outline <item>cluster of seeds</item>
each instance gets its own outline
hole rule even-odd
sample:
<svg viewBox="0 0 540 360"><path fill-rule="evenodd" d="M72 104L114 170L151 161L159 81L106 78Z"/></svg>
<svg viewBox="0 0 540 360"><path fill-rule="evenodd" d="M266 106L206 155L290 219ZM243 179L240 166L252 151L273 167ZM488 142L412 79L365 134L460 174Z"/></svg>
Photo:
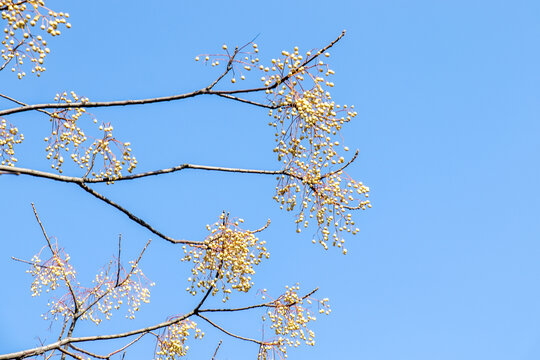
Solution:
<svg viewBox="0 0 540 360"><path fill-rule="evenodd" d="M270 327L277 336L277 340L272 342L268 342L261 346L259 353L259 359L267 359L270 352L276 351L284 357L287 357L287 347L298 347L302 342L313 347L315 343L315 333L311 330L307 328L308 323L317 319L308 307L314 302L310 297L304 298L298 295L299 285L298 285L286 288L286 292L271 303L267 312L263 317L263 321L269 319L272 323ZM330 310L327 297L321 301L317 300L320 314L329 314Z"/></svg>
<svg viewBox="0 0 540 360"><path fill-rule="evenodd" d="M347 232L355 235L358 231L352 218L352 211L372 207L367 197L370 189L362 183L349 178L343 171L350 163L338 153L340 146L346 153L350 149L340 144L340 131L343 125L358 115L353 106L339 105L334 102L329 91L335 84L329 78L336 73L321 59L331 55L322 51L308 52L303 57L296 46L292 52L283 51L280 58L272 59L270 66L264 66L253 53L239 52L205 56L205 62L212 61L213 67L222 59L231 63L234 69L242 73L241 80L246 79L241 70L249 71L254 70L264 73L260 79L265 85L256 91L265 90L271 105L276 108L269 111L272 121L268 124L275 129L276 146L273 150L277 155L278 160L283 163L287 174L277 178L278 182L274 199L280 204L280 208L296 212L297 233L308 226L313 217L317 228L317 240L327 250L329 242L347 252L343 246L344 240L341 234ZM252 44L255 54L260 50L256 44Z"/></svg>
<svg viewBox="0 0 540 360"><path fill-rule="evenodd" d="M137 160L131 153L130 142L122 143L112 135L113 127L110 123L103 123L98 126L99 131L102 132L102 137L95 139L91 145L87 147L85 145L88 139L87 135L78 125L79 118L87 113L85 108L80 107L74 108L58 108L51 114L52 130L51 136L45 138L46 144L47 159L52 159L51 167L62 173L62 166L64 162L62 150L70 154L71 159L82 169L86 169L86 176L90 175L95 178L110 178L111 182L120 177L124 166L128 165L127 171L131 173L137 164ZM88 98L80 97L74 92L69 93L56 94L55 101L60 103L89 102ZM116 151L122 154L121 159L116 156ZM97 119L92 118L93 123L97 124ZM69 152L72 145L73 150ZM100 168L98 162L102 164Z"/></svg>
<svg viewBox="0 0 540 360"><path fill-rule="evenodd" d="M18 159L14 157L14 145L21 143L24 139L23 134L20 134L17 127L15 127L10 124L3 119L0 119L0 164L3 165L14 166Z"/></svg>
<svg viewBox="0 0 540 360"><path fill-rule="evenodd" d="M41 252L33 257L31 261L32 265L31 269L26 271L34 278L30 289L33 297L40 296L44 287L46 292L53 291L61 287L65 288L66 294L56 301L50 300L47 305L49 309L48 313L41 315L46 321L49 317L56 320L59 316L66 317L73 317L74 305L72 295L67 292L68 288L75 284L76 273L69 261L71 257L56 245L50 248L53 253L51 258L43 263L40 257Z"/></svg>
<svg viewBox="0 0 540 360"><path fill-rule="evenodd" d="M128 308L128 313L125 318L131 319L135 319L135 312L139 311L141 303L149 303L150 293L149 287L155 284L148 281L139 267L137 262L130 261L131 269L128 273L122 268L124 275L123 279L119 279L117 274L111 274L111 270L116 266L109 266L107 270L100 272L93 281L94 287L86 291L81 301L84 307L88 309L80 319L89 319L97 325L103 320L102 316L108 321L112 315L112 310L117 310L125 303Z"/></svg>
<svg viewBox="0 0 540 360"><path fill-rule="evenodd" d="M74 317L76 311L75 304L76 301L79 317L83 320L89 319L97 325L102 321L101 314L108 320L112 314L112 310L118 310L123 303L127 303L128 309L127 318L133 319L135 312L139 310L141 303L148 303L150 295L149 287L154 285L148 281L138 266L138 260L129 262L131 268L128 273L124 268L111 262L106 270L96 276L93 287L89 289L81 287L75 278L76 272L69 262L70 256L56 246L49 247L53 254L51 258L43 263L40 258L41 252L33 257L31 261L32 265L31 269L27 271L34 277L31 287L32 296L39 296L45 287L47 292L63 287L64 295L56 300L50 300L47 305L49 309L47 313L42 315L45 320L49 319L56 320L61 316L65 319Z"/></svg>
<svg viewBox="0 0 540 360"><path fill-rule="evenodd" d="M223 293L223 302L229 299L229 295L233 289L242 292L248 292L253 285L252 277L255 273L254 267L260 263L262 259L270 257L265 245L265 241L260 241L254 234L262 229L254 231L242 230L237 226L244 221L240 219L229 221L228 215L222 214L219 221L211 226L207 225L210 234L205 240L203 246L193 247L189 250L184 246L185 255L182 261L193 262L192 276L187 279L191 284L186 290L195 296L200 288L203 292L212 290L212 295L218 294L220 288Z"/></svg>
<svg viewBox="0 0 540 360"><path fill-rule="evenodd" d="M38 76L47 69L43 68L44 59L50 51L47 46L47 42L42 35L36 35L33 33L38 26L41 32L46 32L52 36L56 36L60 35L59 25L63 25L67 28L71 28L71 24L66 19L70 17L68 13L56 12L46 8L43 0L27 0L23 1L5 0L0 0L1 19L7 21L7 25L4 29L5 36L2 42L3 47L0 52L0 55L4 61L0 66L0 70L13 60L15 63L11 70L17 73L19 80L27 74L20 68L28 57L33 64L32 72Z"/></svg>
<svg viewBox="0 0 540 360"><path fill-rule="evenodd" d="M195 338L202 339L205 333L196 327L196 323L188 319L169 325L164 334L158 337L156 353L156 359L169 360L175 360L186 355L189 348L185 343L190 334L190 330L195 330Z"/></svg>

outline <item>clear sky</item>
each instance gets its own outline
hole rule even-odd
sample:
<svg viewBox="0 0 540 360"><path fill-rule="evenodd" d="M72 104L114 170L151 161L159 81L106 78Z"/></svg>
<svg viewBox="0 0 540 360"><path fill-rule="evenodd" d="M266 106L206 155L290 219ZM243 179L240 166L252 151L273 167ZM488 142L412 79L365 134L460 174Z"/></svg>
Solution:
<svg viewBox="0 0 540 360"><path fill-rule="evenodd" d="M246 228L258 228L270 217L273 224L262 234L272 255L255 276L255 287L278 295L285 285L299 283L306 292L319 285L319 297L330 297L333 313L316 321L316 347L303 346L289 354L289 359L367 359L371 360L532 359L540 358L540 169L539 1L272 1L129 1L48 1L52 8L69 12L73 27L48 43L51 50L43 77L19 80L9 71L0 72L0 92L28 103L50 102L58 91L71 90L97 101L164 96L198 89L213 80L221 71L194 61L195 55L220 51L221 44L242 45L257 36L261 59L269 59L297 45L303 52L326 45L345 28L348 35L331 50L330 65L336 71L333 98L340 104L355 104L359 115L342 130L345 144L361 152L348 174L370 186L373 208L355 215L361 233L347 239L349 254L311 244L311 232L295 233L292 215L281 211L272 199L276 181L272 177L187 171L134 182L94 186L170 236L199 240L224 209L246 220ZM54 341L56 335L39 316L46 308L45 298L31 298L29 290L31 279L25 265L10 260L11 256L28 259L45 245L29 203L34 202L48 232L55 236L72 258L81 279L88 282L116 251L118 233L124 238L123 258L134 257L150 237L154 240L140 266L155 284L151 299L134 321L123 320L120 313L97 328L91 323L81 328L77 336L110 333L144 326L190 310L197 300L185 294L187 266L180 263L181 249L165 242L75 186L30 177L1 175L0 266L3 294L0 298L0 354ZM153 105L92 110L97 119L114 123L116 136L131 142L141 172L185 163L264 169L280 169L273 152L273 135L265 109L209 97ZM49 171L43 140L51 126L42 113L5 116L25 134L26 142L18 147L19 166ZM217 359L255 359L258 347L230 338L197 320L206 333L205 341L191 341L189 359L210 359L219 340L224 339ZM217 316L212 319L243 336L260 337L260 312L241 316ZM127 352L126 360L151 358L155 340L148 339ZM231 302L244 305L261 301L254 291ZM13 105L1 100L2 109Z"/></svg>

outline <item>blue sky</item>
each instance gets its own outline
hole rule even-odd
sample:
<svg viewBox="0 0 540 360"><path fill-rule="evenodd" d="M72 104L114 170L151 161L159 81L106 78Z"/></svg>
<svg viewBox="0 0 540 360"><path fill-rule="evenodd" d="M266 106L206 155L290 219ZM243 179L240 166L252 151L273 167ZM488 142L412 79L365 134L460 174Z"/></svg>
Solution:
<svg viewBox="0 0 540 360"><path fill-rule="evenodd" d="M162 96L195 90L211 82L220 71L192 60L197 54L217 52L223 43L240 46L257 36L261 59L269 59L297 45L303 51L324 46L346 28L347 36L331 50L330 65L336 71L333 97L338 103L355 104L358 116L341 131L346 145L361 152L348 174L370 186L373 209L355 214L361 233L348 239L348 256L311 244L311 233L295 234L292 215L281 211L272 199L276 181L271 177L189 171L133 182L95 187L169 235L194 239L204 237L206 224L214 222L223 209L246 219L246 228L257 228L271 217L272 225L260 236L267 241L272 258L259 268L254 286L278 295L285 285L299 283L306 292L319 285L320 297L330 297L333 314L316 320L317 345L290 351L289 358L331 359L537 359L540 355L540 215L539 124L540 3L533 1L413 1L276 1L264 4L252 2L146 2L76 2L48 1L52 8L69 12L73 28L51 41L44 76L19 80L7 71L0 72L0 92L28 103L50 102L58 91L73 90L96 101ZM48 232L56 237L71 256L82 280L87 280L115 254L119 232L124 239L124 259L135 256L150 237L154 240L140 266L155 283L151 300L134 321L124 321L119 313L109 324L82 326L78 335L116 332L147 325L191 309L197 300L185 294L187 267L179 262L180 248L169 245L73 185L20 176L0 176L2 193L0 270L4 295L0 299L0 353L39 345L38 337L50 343L56 335L39 316L45 310L45 299L31 298L25 266L10 260L10 256L30 259L44 244L29 203L34 202ZM143 106L92 110L97 119L112 122L118 137L131 141L141 172L185 163L278 170L266 110L211 97ZM35 113L5 116L25 134L25 143L18 147L19 166L47 170L43 140L50 126L47 118ZM198 320L207 334L203 342L193 340L188 358L210 359L219 340L223 339L218 359L254 359L258 348L220 334ZM260 313L215 317L222 325L244 336L260 336ZM154 340L149 339L127 352L127 358L140 359L152 357ZM234 298L232 304L248 304L260 301L255 292ZM1 100L0 109L13 106Z"/></svg>

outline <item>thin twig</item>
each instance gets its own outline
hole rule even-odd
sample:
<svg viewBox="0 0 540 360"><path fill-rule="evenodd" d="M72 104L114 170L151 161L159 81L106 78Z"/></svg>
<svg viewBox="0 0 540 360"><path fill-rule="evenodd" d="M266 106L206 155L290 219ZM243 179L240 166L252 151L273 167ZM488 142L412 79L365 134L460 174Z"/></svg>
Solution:
<svg viewBox="0 0 540 360"><path fill-rule="evenodd" d="M72 344L68 345L75 350L90 356L97 358L104 359L108 359L114 355L124 350L135 343L139 340L145 335L148 333L143 333L138 336L138 337L121 348L112 352L105 356L96 354L80 348L75 346Z"/></svg>
<svg viewBox="0 0 540 360"><path fill-rule="evenodd" d="M119 234L118 249L117 268L117 278L116 282L115 287L118 287L119 286L120 278L121 260L120 262L121 256L121 234Z"/></svg>
<svg viewBox="0 0 540 360"><path fill-rule="evenodd" d="M74 319L78 319L84 315L87 312L102 299L113 290L113 288L109 288L109 289L99 296L94 299L86 308L79 312L78 312L74 315ZM149 240L144 247L141 252L138 258L133 265L130 271L126 276L117 286L121 286L130 278L143 255L149 245L151 241L152 240ZM110 269L107 269L107 274L109 270Z"/></svg>
<svg viewBox="0 0 540 360"><path fill-rule="evenodd" d="M342 171L347 167L353 162L355 161L359 153L359 149L358 151L357 149L353 157L344 165L340 168L336 170L330 172L321 176L321 179L325 179L324 178L340 172L341 171Z"/></svg>
<svg viewBox="0 0 540 360"><path fill-rule="evenodd" d="M34 203L31 203L32 208L36 219L38 223L47 242L49 248L54 258L56 258L56 253L52 246L51 242L37 213ZM78 312L79 306L75 293L67 276L64 271L62 266L62 273L64 280L72 298L74 306L74 310L73 311L75 315Z"/></svg>
<svg viewBox="0 0 540 360"><path fill-rule="evenodd" d="M84 360L84 358L76 354L74 354L65 349L59 348L57 349L62 352L64 356L67 355L68 355L75 359L80 360Z"/></svg>
<svg viewBox="0 0 540 360"><path fill-rule="evenodd" d="M281 83L287 80L334 45L346 34L344 30L336 39L313 55L307 58L303 63L281 79L268 86L255 88L232 90L225 90L215 91L210 89L229 72L228 68L220 77L207 87L187 93L168 96L143 99L96 102L51 103L28 105L10 109L0 110L0 116L41 109L52 109L71 108L69 109L121 106L139 105L180 100L202 95L218 95L233 100L251 104L252 102L232 96L227 96L234 94L258 92L275 89ZM268 105L267 108L276 108L280 105ZM258 104L252 104L259 106Z"/></svg>
<svg viewBox="0 0 540 360"><path fill-rule="evenodd" d="M37 177L45 178L61 182L78 183L103 183L116 182L141 178L151 176L155 176L163 174L177 172L186 169L191 169L211 171L268 175L285 175L300 178L285 170L264 170L254 169L234 168L211 166L191 164L183 164L174 167L125 176L114 179L112 178L94 178L74 177L56 174L32 169L0 165L0 171L7 173L14 173L18 175L22 174Z"/></svg>
<svg viewBox="0 0 540 360"><path fill-rule="evenodd" d="M272 301L268 302L244 307L234 308L212 309L202 309L198 310L198 313L209 312L232 312L250 310L255 308L266 307L276 307L275 301ZM288 305L290 306L295 304L299 302L298 301L306 299L312 295L317 291L318 291L318 287L317 287L309 293L300 298L297 302L293 303Z"/></svg>
<svg viewBox="0 0 540 360"><path fill-rule="evenodd" d="M219 344L217 346L213 356L211 360L215 360L215 358L220 347L222 343L222 340L220 340Z"/></svg>
<svg viewBox="0 0 540 360"><path fill-rule="evenodd" d="M232 337L243 340L253 342L260 345L264 345L267 343L261 342L261 341L236 335L226 330L213 322L207 318L200 314L196 315L206 321L213 326L226 334Z"/></svg>
<svg viewBox="0 0 540 360"><path fill-rule="evenodd" d="M11 256L12 260L13 260L24 263L31 265L32 265L44 268L51 268L48 266L42 265L35 262L25 260L21 259Z"/></svg>
<svg viewBox="0 0 540 360"><path fill-rule="evenodd" d="M47 345L12 353L0 355L0 360L17 359L21 359L37 355L43 354L49 351L57 349L68 344L104 340L118 339L150 332L150 331L160 329L182 321L194 315L193 311L192 311L177 318L157 324L143 328L122 333L107 335L102 335L79 337L68 337L54 343Z"/></svg>
<svg viewBox="0 0 540 360"><path fill-rule="evenodd" d="M20 104L18 105L28 106L27 104L17 100L4 94L1 94L0 92L0 97L4 98L15 103ZM36 111L38 111L46 114L50 116L52 116L52 112L51 114L50 112L43 110L40 109Z"/></svg>
<svg viewBox="0 0 540 360"><path fill-rule="evenodd" d="M174 239L162 233L155 229L149 224L143 220L136 216L126 209L104 196L89 187L83 183L78 183L79 186L92 195L97 198L114 207L122 212L128 216L132 220L151 231L151 232L164 239L174 244L202 245L204 243L199 241L184 240Z"/></svg>

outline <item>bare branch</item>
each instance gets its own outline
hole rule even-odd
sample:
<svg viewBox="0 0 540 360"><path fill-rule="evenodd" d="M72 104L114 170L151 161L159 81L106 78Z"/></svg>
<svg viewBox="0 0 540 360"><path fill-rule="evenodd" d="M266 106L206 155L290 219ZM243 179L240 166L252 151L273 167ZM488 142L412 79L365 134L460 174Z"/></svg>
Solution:
<svg viewBox="0 0 540 360"><path fill-rule="evenodd" d="M340 168L336 170L330 172L321 176L321 179L323 179L326 177L333 175L342 171L347 167L353 162L355 161L359 153L359 150L357 149L353 157L344 165Z"/></svg>
<svg viewBox="0 0 540 360"><path fill-rule="evenodd" d="M13 353L0 355L0 360L17 359L21 359L37 355L43 354L49 351L59 349L63 346L74 343L96 341L123 338L144 333L163 328L182 321L194 315L193 311L177 318L157 324L143 328L122 333L107 335L101 335L81 337L68 337L54 343L47 345L21 351Z"/></svg>
<svg viewBox="0 0 540 360"><path fill-rule="evenodd" d="M0 93L0 97L1 97L8 100L13 102L19 104L19 105L28 106L28 105L22 102L8 96ZM47 114L48 116L52 116L52 112L51 114L50 112L43 110L40 109L36 111L38 111Z"/></svg>
<svg viewBox="0 0 540 360"><path fill-rule="evenodd" d="M148 333L144 333L140 334L137 338L127 344L121 348L112 352L105 356L96 354L80 348L75 346L72 344L68 345L75 350L90 356L101 359L108 359L114 355L124 350L135 343Z"/></svg>
<svg viewBox="0 0 540 360"><path fill-rule="evenodd" d="M84 358L76 354L74 354L65 349L59 348L58 349L59 351L63 353L63 358L66 355L68 355L73 358L79 360L84 360Z"/></svg>
<svg viewBox="0 0 540 360"><path fill-rule="evenodd" d="M196 315L206 321L213 326L226 334L232 337L243 340L253 342L259 345L266 345L267 343L257 340L236 335L228 331L221 327L202 315L198 314Z"/></svg>
<svg viewBox="0 0 540 360"><path fill-rule="evenodd" d="M222 341L221 339L217 347L211 360L215 360L215 358L220 347L222 343Z"/></svg>
<svg viewBox="0 0 540 360"><path fill-rule="evenodd" d="M31 203L32 208L36 219L38 223L47 242L49 248L53 256L56 258L56 252L53 248L49 238L42 224L38 215L35 207L33 203ZM72 298L74 306L74 313L77 313L79 309L79 305L77 299L77 298L73 289L70 282L62 268L62 273L64 280Z"/></svg>
<svg viewBox="0 0 540 360"><path fill-rule="evenodd" d="M21 174L49 179L62 182L79 183L108 183L135 179L144 177L161 175L162 174L177 172L186 169L193 169L210 171L227 172L268 175L286 175L296 177L286 170L264 170L254 169L234 168L211 166L188 164L183 164L174 167L125 176L114 179L112 178L94 178L74 177L62 175L31 169L0 165L0 171L9 174Z"/></svg>
<svg viewBox="0 0 540 360"><path fill-rule="evenodd" d="M230 60L224 73L210 85L201 89L187 93L168 96L143 99L96 102L51 103L26 105L15 108L0 110L0 116L41 109L80 108L110 107L115 106L122 106L139 105L180 100L202 95L216 95L237 101L240 101L261 107L262 104L257 104L247 100L228 96L233 94L258 92L275 89L281 83L287 80L302 68L307 65L327 50L333 46L346 34L344 30L336 39L313 55L309 57L297 68L277 82L265 87L251 88L246 89L213 91L212 88L230 71L229 67L232 59ZM263 107L276 108L280 105L268 106Z"/></svg>
<svg viewBox="0 0 540 360"><path fill-rule="evenodd" d="M31 265L32 265L44 268L49 268L48 266L42 265L35 262L25 260L21 259L11 256L12 260L13 260L24 263Z"/></svg>
<svg viewBox="0 0 540 360"><path fill-rule="evenodd" d="M237 97L236 97L232 95L221 93L216 93L218 96L222 97L241 102L269 109L275 109L280 107L280 105L273 105L265 104Z"/></svg>
<svg viewBox="0 0 540 360"><path fill-rule="evenodd" d="M79 186L92 195L97 198L114 207L122 212L128 216L132 220L151 231L151 232L164 239L174 244L202 245L204 243L199 241L183 240L174 239L162 233L155 229L149 224L143 220L136 216L126 209L104 196L89 187L84 183L78 183Z"/></svg>
<svg viewBox="0 0 540 360"><path fill-rule="evenodd" d="M120 282L120 277L121 261L120 263L121 255L121 234L119 234L118 249L117 268L117 277L115 287L118 287Z"/></svg>
<svg viewBox="0 0 540 360"><path fill-rule="evenodd" d="M244 307L234 308L212 309L204 309L198 310L198 313L209 312L232 312L250 310L255 308L266 307L275 307L275 301L271 301L269 302L263 303ZM307 298L314 294L318 289L319 288L315 288L314 290L300 298L299 301ZM296 304L298 302L291 304L292 305ZM200 316L199 314L196 315Z"/></svg>
<svg viewBox="0 0 540 360"><path fill-rule="evenodd" d="M235 56L238 54L238 47L236 47L234 52L232 56L230 56L225 71L211 84L205 88L206 91L210 91L214 86L218 84L220 80L228 74L232 69L232 65L234 61Z"/></svg>

